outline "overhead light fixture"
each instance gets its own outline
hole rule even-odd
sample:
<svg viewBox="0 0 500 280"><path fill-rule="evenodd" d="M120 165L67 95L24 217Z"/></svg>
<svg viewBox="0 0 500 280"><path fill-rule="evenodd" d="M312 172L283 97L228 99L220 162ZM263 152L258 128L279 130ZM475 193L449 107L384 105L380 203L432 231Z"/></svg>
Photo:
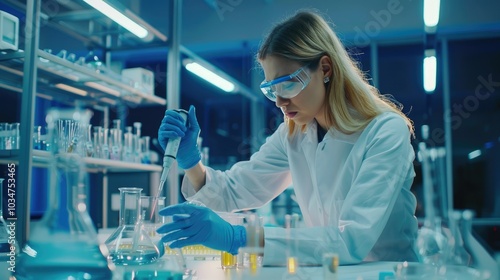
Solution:
<svg viewBox="0 0 500 280"><path fill-rule="evenodd" d="M184 60L184 65L187 70L193 73L203 79L209 82L223 90L227 92L234 92L236 87L233 83L224 78L198 63L193 61L189 59Z"/></svg>
<svg viewBox="0 0 500 280"><path fill-rule="evenodd" d="M478 157L482 155L482 154L481 150L477 150L470 152L468 155L469 160L471 160Z"/></svg>
<svg viewBox="0 0 500 280"><path fill-rule="evenodd" d="M135 22L119 11L107 3L103 0L83 0L88 4L100 12L105 15L118 24L132 33L138 37L142 39L146 38L148 35L148 30Z"/></svg>
<svg viewBox="0 0 500 280"><path fill-rule="evenodd" d="M423 83L424 89L428 94L433 93L436 87L437 65L436 53L434 49L430 49L425 51L425 56L423 62Z"/></svg>
<svg viewBox="0 0 500 280"><path fill-rule="evenodd" d="M424 22L426 29L431 29L428 31L435 31L435 29L439 21L440 5L440 0L424 0Z"/></svg>

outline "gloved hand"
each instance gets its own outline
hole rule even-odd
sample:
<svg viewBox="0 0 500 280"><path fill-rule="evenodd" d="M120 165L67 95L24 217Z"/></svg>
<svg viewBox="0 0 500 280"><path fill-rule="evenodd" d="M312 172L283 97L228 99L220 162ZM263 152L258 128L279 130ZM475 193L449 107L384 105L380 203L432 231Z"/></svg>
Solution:
<svg viewBox="0 0 500 280"><path fill-rule="evenodd" d="M214 249L228 252L234 255L238 253L238 249L246 244L246 235L245 228L239 225L233 226L227 222L209 208L186 203L166 207L160 210L159 214L165 216L173 216L173 222L168 223L157 229L158 234L167 234L161 238L164 243L172 242L169 246L172 248L179 248L190 245L200 244Z"/></svg>
<svg viewBox="0 0 500 280"><path fill-rule="evenodd" d="M177 161L180 168L189 169L196 165L201 159L201 155L197 144L197 140L200 133L200 128L196 118L195 107L191 105L189 109L187 127L184 123L182 116L177 112L173 110L166 110L164 117L158 131L158 139L161 146L165 151L168 140L171 138L181 137L181 140L177 154Z"/></svg>

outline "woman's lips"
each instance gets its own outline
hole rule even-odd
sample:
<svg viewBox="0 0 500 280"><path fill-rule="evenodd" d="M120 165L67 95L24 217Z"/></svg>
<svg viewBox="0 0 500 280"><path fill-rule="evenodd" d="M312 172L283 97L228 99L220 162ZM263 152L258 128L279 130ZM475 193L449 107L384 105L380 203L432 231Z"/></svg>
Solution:
<svg viewBox="0 0 500 280"><path fill-rule="evenodd" d="M286 115L288 118L293 119L297 113L298 112L287 112Z"/></svg>

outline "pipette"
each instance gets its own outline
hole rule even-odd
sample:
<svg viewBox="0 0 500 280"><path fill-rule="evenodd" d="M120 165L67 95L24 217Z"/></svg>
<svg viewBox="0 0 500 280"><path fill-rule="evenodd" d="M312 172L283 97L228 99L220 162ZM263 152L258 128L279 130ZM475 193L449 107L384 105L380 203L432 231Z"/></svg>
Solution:
<svg viewBox="0 0 500 280"><path fill-rule="evenodd" d="M176 159L178 149L180 144L181 138L177 137L178 138L169 139L166 146L164 154L163 163L163 167L160 179L158 190L155 196L152 210L151 215L155 214L155 209L157 205L158 198L161 194L169 172L172 165ZM185 110L177 109L173 111L177 111L183 118L186 125L187 125L187 120L188 112Z"/></svg>
<svg viewBox="0 0 500 280"><path fill-rule="evenodd" d="M166 146L163 161L163 167L161 175L158 190L154 198L151 215L154 215L157 205L159 197L161 194L169 172L172 165L176 159L178 149L180 144L181 138L177 137L169 140ZM187 268L184 257L182 253L181 249L176 249L177 260L186 274ZM184 120L184 121L187 126L187 120L188 112L182 109L173 110L180 114ZM162 244L159 245L162 246Z"/></svg>

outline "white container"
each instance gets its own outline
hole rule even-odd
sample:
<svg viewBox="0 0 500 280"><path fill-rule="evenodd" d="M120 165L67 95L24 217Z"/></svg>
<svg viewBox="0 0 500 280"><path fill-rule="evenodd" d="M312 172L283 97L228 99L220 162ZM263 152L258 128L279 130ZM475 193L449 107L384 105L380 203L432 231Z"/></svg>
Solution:
<svg viewBox="0 0 500 280"><path fill-rule="evenodd" d="M151 71L140 67L138 68L133 68L123 69L121 73L122 77L126 80L130 80L134 83L134 87L147 94L154 95L154 73Z"/></svg>

